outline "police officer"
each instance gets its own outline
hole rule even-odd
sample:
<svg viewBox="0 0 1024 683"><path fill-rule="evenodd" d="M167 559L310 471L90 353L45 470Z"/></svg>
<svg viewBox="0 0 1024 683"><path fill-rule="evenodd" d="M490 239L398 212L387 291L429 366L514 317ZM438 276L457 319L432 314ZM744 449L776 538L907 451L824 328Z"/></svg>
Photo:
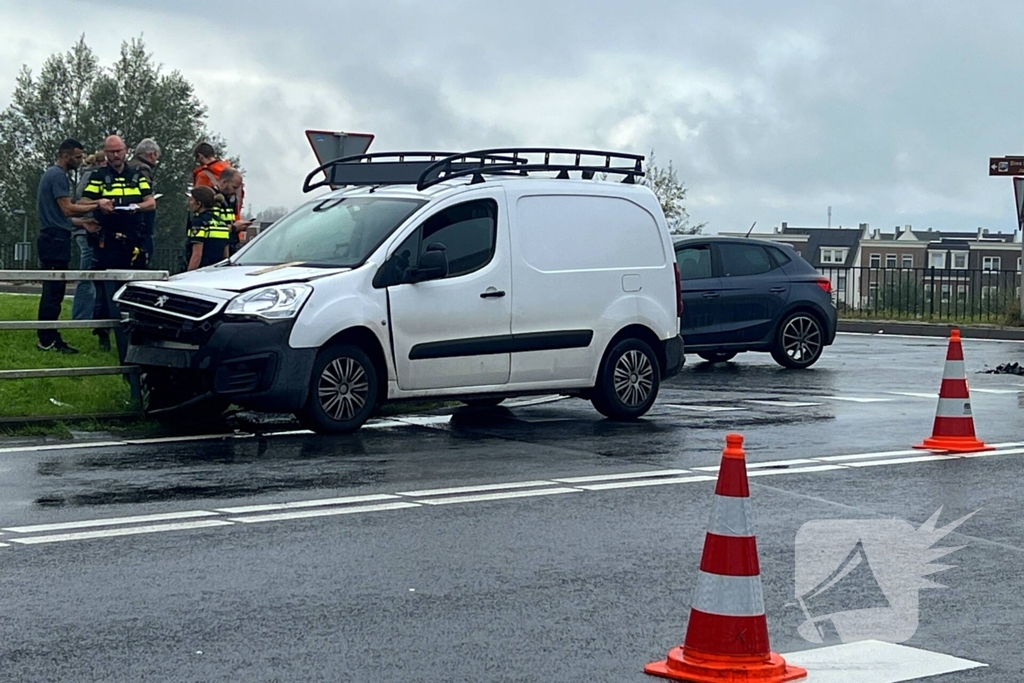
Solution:
<svg viewBox="0 0 1024 683"><path fill-rule="evenodd" d="M241 205L244 196L242 175L238 170L231 167L225 167L221 172L217 182L217 189L224 200L216 210L218 216L222 223L231 226L231 234L229 244L229 252L234 253L242 246L245 240L246 229L251 226L252 221L241 220Z"/></svg>
<svg viewBox="0 0 1024 683"><path fill-rule="evenodd" d="M188 202L188 208L193 214L188 240L186 259L188 263L187 267L189 271L215 264L226 258L231 229L229 224L223 221L219 213L217 205L222 196L215 193L213 189L203 186L192 188Z"/></svg>
<svg viewBox="0 0 1024 683"><path fill-rule="evenodd" d="M120 136L112 135L105 139L104 148L107 164L93 173L83 193L83 199L98 201L97 218L100 224L99 241L94 257L96 270L144 268L146 264L143 234L143 212L155 210L156 203L149 180L139 169L128 166L126 162L126 147ZM122 283L114 281L96 281L97 302L94 316L99 319L119 319L120 314L113 296ZM115 331L119 358L123 363L127 348L127 338L119 326ZM109 337L105 330L97 330L101 347L109 348Z"/></svg>

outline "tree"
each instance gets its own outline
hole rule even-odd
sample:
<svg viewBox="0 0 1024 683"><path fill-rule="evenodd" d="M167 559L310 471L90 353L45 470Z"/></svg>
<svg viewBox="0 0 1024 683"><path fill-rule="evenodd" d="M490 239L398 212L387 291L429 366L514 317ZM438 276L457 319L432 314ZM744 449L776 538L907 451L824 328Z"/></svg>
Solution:
<svg viewBox="0 0 1024 683"><path fill-rule="evenodd" d="M110 67L102 67L83 36L68 52L52 54L44 63L36 79L27 65L21 68L9 106L0 115L0 244L20 239L20 224L12 220L11 210L22 207L29 212L29 222L36 224L36 190L41 173L52 163L61 140L71 136L85 144L87 153L100 148L106 135L120 134L130 151L142 138L154 138L161 147L161 161L156 173L155 192L164 196L158 203L155 240L158 249L181 249L185 239L184 230L186 210L183 193L191 182L194 146L205 139L223 153L224 141L206 129L206 107L195 95L194 87L176 70L166 74L139 38L122 43L119 57Z"/></svg>
<svg viewBox="0 0 1024 683"><path fill-rule="evenodd" d="M280 219L288 213L288 209L283 206L272 206L262 210L256 214L256 220L260 222L265 222L272 223Z"/></svg>
<svg viewBox="0 0 1024 683"><path fill-rule="evenodd" d="M684 183L678 179L677 172L674 168L671 159L667 168L663 168L656 165L654 151L652 150L648 161L645 175L640 183L650 188L657 198L665 215L672 235L700 234L707 222L691 226L689 222L689 215L685 206L687 191Z"/></svg>

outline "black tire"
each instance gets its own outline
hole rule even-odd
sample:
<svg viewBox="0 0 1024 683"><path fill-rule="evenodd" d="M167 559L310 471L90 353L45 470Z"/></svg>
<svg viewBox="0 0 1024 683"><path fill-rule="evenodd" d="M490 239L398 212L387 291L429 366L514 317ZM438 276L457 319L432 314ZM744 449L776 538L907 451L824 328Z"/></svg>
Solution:
<svg viewBox="0 0 1024 683"><path fill-rule="evenodd" d="M603 415L611 419L621 421L634 420L647 413L655 401L660 385L660 368L656 357L649 345L639 339L629 338L616 343L605 355L591 399L592 404Z"/></svg>
<svg viewBox="0 0 1024 683"><path fill-rule="evenodd" d="M482 398L478 399L467 399L460 401L470 408L492 408L497 406L505 400L504 398Z"/></svg>
<svg viewBox="0 0 1024 683"><path fill-rule="evenodd" d="M319 434L343 434L357 431L374 412L377 402L379 383L377 371L367 354L359 347L347 344L338 344L323 348L316 359L310 379L309 395L306 406L297 416L303 425Z"/></svg>
<svg viewBox="0 0 1024 683"><path fill-rule="evenodd" d="M776 338L770 354L776 362L784 367L794 369L805 369L814 364L820 357L824 348L824 328L818 318L809 312L798 311L787 316L779 325L776 332Z"/></svg>
<svg viewBox="0 0 1024 683"><path fill-rule="evenodd" d="M711 352L698 352L697 355L706 361L712 363L727 362L736 356L738 352L720 351L713 351Z"/></svg>

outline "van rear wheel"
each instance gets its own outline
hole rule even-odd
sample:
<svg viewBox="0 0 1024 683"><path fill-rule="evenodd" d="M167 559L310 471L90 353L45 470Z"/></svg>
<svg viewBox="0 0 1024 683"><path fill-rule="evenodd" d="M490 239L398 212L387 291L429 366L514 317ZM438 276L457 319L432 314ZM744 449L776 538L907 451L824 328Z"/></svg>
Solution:
<svg viewBox="0 0 1024 683"><path fill-rule="evenodd" d="M614 420L635 420L649 411L657 396L660 385L660 370L656 356L648 344L638 339L632 338L620 341L606 354L598 374L598 380L591 398L592 404L603 415Z"/></svg>
<svg viewBox="0 0 1024 683"><path fill-rule="evenodd" d="M379 386L377 371L367 354L359 347L347 344L338 344L323 349L318 356L311 375L309 395L305 409L297 416L304 426L318 433L325 434L351 433L358 430L372 414L376 406Z"/></svg>

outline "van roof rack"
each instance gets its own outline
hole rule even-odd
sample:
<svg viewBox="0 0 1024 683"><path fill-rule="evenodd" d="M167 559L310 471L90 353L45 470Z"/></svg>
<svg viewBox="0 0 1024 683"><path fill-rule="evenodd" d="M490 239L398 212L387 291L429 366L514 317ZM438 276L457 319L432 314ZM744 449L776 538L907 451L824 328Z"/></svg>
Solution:
<svg viewBox="0 0 1024 683"><path fill-rule="evenodd" d="M558 171L558 179L568 179L570 171L579 171L583 180L591 180L596 173L622 175L624 183L634 184L637 177L645 175L642 165L644 156L605 151L564 148L542 148L504 148L480 150L454 155L435 162L423 171L417 183L417 189L421 190L450 179L472 175L474 184L485 181L483 175L513 175L528 176L530 172L547 172ZM567 155L572 157L572 161L552 161L552 155ZM603 163L588 162L582 158L587 157L603 157ZM543 155L542 162L523 155ZM613 161L625 161L625 164L613 165ZM480 163L473 163L472 159L480 159Z"/></svg>
<svg viewBox="0 0 1024 683"><path fill-rule="evenodd" d="M424 171L440 160L453 159L458 156L467 156L452 152L403 151L399 152L379 152L343 157L322 164L307 175L303 187L303 193L325 186L379 186L418 183ZM454 164L453 170L462 170L470 168L479 168L482 163L508 163L514 160L510 157L495 157L489 160L480 159L478 164L467 161ZM314 182L312 177L322 172L325 178Z"/></svg>
<svg viewBox="0 0 1024 683"><path fill-rule="evenodd" d="M636 177L645 175L642 166L643 156L603 151L556 148L501 148L458 153L450 152L381 152L339 158L323 164L307 174L303 186L303 193L325 186L378 186L402 184L414 184L421 190L454 178L472 176L472 184L484 182L484 175L505 175L528 176L529 172L558 171L558 178L568 179L570 171L579 171L583 179L592 179L596 173L622 175L624 183L634 184ZM573 160L560 162L551 160L551 155L569 155ZM588 157L603 157L603 162L585 162ZM323 172L323 180L314 181L313 176ZM543 154L543 162L530 156Z"/></svg>

